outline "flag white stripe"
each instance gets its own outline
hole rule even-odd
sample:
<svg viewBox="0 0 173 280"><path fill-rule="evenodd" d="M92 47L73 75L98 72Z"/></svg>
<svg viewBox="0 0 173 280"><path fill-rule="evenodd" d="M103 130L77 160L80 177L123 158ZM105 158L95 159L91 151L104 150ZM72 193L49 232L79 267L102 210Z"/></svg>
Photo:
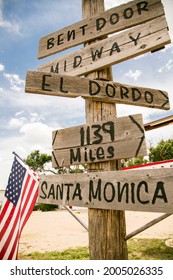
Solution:
<svg viewBox="0 0 173 280"><path fill-rule="evenodd" d="M34 186L32 192L30 195L30 198L29 199L23 215L21 219L21 228L22 226L27 214L28 214L28 211L32 202L38 187L38 183L36 182L35 181Z"/></svg>
<svg viewBox="0 0 173 280"><path fill-rule="evenodd" d="M4 216L3 217L2 221L0 225L0 229L1 231L4 226L6 222L6 220L9 215L9 214L11 211L13 207L14 206L10 203L8 206L8 207ZM6 196L5 198L4 202L4 206L7 200Z"/></svg>
<svg viewBox="0 0 173 280"><path fill-rule="evenodd" d="M5 232L3 238L2 236L1 244L2 242L2 247L3 247L5 243L8 238L9 235L11 231L17 215L18 210L17 212L15 208L15 210L13 214L12 218L8 226L8 227Z"/></svg>
<svg viewBox="0 0 173 280"><path fill-rule="evenodd" d="M22 207L21 205L22 210L23 210L24 205L27 200L27 204L25 209L24 210L22 217L20 221L20 230L23 224L23 222L28 212L27 210L30 206L28 202L32 199L29 198L28 200L28 197L30 190L33 180L30 176L30 178L29 182L27 188L27 189L24 196L22 203ZM33 196L34 198L34 195Z"/></svg>
<svg viewBox="0 0 173 280"><path fill-rule="evenodd" d="M8 245L8 247L4 256L4 259L8 259L9 255L10 255L11 251L14 241L15 240L18 233L18 226L20 219L20 217L19 217L15 227L15 230L13 231L13 235Z"/></svg>

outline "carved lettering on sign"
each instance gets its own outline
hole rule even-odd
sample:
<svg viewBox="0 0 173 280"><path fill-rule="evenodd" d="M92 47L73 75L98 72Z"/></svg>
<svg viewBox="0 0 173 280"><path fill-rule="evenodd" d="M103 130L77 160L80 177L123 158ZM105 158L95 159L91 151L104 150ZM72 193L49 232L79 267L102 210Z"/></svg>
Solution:
<svg viewBox="0 0 173 280"><path fill-rule="evenodd" d="M168 28L166 20L164 16L162 16L141 25L133 28L129 32L129 30L124 31L107 39L101 40L80 50L56 59L44 64L39 67L39 71L59 73L60 74L68 74L72 76L81 75L88 73L94 70L99 69L106 66L112 65L151 51L157 50L164 47L167 44L171 42L168 31Z"/></svg>
<svg viewBox="0 0 173 280"><path fill-rule="evenodd" d="M41 203L62 204L95 208L125 210L163 212L171 213L173 210L172 198L173 200L172 187L172 183L173 177L172 168L163 168L154 170L148 169L149 170L114 171L89 173L79 174L47 176L42 175L39 188L39 202Z"/></svg>
<svg viewBox="0 0 173 280"><path fill-rule="evenodd" d="M108 102L112 102L142 106L162 109L167 110L170 108L168 95L167 92L155 89L147 88L137 87L130 85L124 85L119 83L102 81L97 80L90 80L86 78L73 77L51 73L38 72L34 71L28 71L26 79L25 91L29 93L42 94L59 96L66 97L76 97L78 96L89 97Z"/></svg>
<svg viewBox="0 0 173 280"><path fill-rule="evenodd" d="M163 6L160 0L140 1L135 0L120 6L115 7L104 12L97 16L94 16L89 19L86 19L48 35L40 39L39 45L39 49L38 58L42 58L56 53L79 44L81 44L96 38L101 37L108 34L113 33L141 24L158 17L164 15L164 11Z"/></svg>
<svg viewBox="0 0 173 280"><path fill-rule="evenodd" d="M53 148L53 154L52 162L54 167L65 165L79 164L82 163L99 162L116 159L133 157L146 154L146 150L144 130L142 119L142 115L134 115L132 116L117 118L103 122L96 123L89 125L83 125L75 127L59 130L53 132L53 140L52 144Z"/></svg>

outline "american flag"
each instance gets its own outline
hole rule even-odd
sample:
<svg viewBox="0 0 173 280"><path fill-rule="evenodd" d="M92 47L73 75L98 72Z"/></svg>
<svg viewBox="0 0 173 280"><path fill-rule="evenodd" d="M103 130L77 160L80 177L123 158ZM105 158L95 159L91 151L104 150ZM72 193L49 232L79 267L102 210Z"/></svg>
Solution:
<svg viewBox="0 0 173 280"><path fill-rule="evenodd" d="M1 209L0 216L0 260L13 260L17 259L18 253L19 241L22 230L27 221L31 214L34 206L36 202L38 195L38 187L39 181L37 175L21 160L15 156L12 167L8 182L7 188L6 188L4 201Z"/></svg>

